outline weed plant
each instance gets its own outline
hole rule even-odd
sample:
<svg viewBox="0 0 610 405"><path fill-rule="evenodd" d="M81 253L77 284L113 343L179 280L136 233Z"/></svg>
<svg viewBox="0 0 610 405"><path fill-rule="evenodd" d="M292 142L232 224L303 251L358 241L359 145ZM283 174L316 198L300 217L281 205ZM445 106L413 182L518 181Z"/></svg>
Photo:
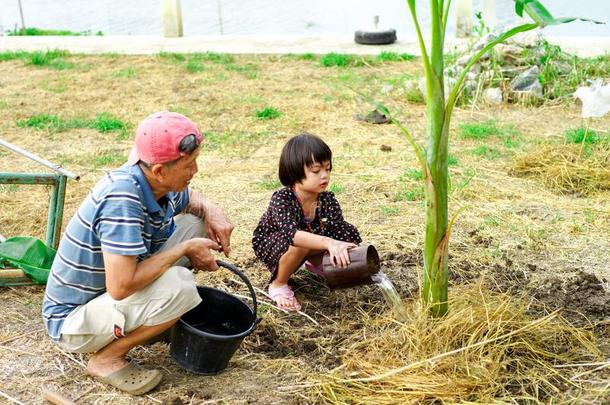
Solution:
<svg viewBox="0 0 610 405"><path fill-rule="evenodd" d="M269 120L274 119L279 117L283 114L282 113L276 109L272 107L266 107L261 110L256 111L255 115L258 119L265 120Z"/></svg>

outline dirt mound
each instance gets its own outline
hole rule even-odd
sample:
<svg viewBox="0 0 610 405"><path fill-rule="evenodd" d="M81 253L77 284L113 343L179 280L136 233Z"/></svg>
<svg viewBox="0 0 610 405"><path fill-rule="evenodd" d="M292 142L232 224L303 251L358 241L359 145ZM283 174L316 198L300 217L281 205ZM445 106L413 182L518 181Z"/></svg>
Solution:
<svg viewBox="0 0 610 405"><path fill-rule="evenodd" d="M541 280L540 284L531 286L531 291L533 296L552 308L561 308L565 310L564 316L576 322L582 323L584 317L591 321L600 321L610 319L610 294L604 288L602 280L592 274L579 270L577 273L567 278L562 279L557 276L551 276Z"/></svg>

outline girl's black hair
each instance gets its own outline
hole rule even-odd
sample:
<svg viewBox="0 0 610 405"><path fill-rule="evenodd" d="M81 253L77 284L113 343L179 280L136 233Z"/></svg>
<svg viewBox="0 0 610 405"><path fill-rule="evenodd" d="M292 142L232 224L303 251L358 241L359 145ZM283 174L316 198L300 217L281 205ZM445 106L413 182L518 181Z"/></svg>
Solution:
<svg viewBox="0 0 610 405"><path fill-rule="evenodd" d="M307 133L302 133L289 139L282 150L279 165L279 179L284 186L292 186L305 178L305 166L311 166L314 162L321 163L326 161L330 161L330 168L332 171L332 152L328 146L322 139L315 135Z"/></svg>

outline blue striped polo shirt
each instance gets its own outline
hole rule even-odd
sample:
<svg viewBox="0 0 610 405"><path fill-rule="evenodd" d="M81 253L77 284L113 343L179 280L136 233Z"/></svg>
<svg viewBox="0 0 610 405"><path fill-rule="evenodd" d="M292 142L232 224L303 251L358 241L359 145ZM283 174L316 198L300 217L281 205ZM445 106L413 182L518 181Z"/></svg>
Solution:
<svg viewBox="0 0 610 405"><path fill-rule="evenodd" d="M43 317L47 331L53 340L59 340L63 323L67 316L77 307L88 302L106 291L105 273L102 251L120 255L137 256L137 262L141 261L158 251L175 230L174 216L182 211L187 205L189 201L187 188L180 192L170 192L158 201L154 197L152 190L139 166L126 164L108 173L98 182L70 221L61 240L46 287L42 310Z"/></svg>

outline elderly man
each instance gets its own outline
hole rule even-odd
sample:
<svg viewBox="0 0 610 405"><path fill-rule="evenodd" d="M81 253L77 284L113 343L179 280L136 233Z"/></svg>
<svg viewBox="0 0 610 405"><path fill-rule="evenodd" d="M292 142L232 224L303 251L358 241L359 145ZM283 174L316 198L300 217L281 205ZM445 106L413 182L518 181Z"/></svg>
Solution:
<svg viewBox="0 0 610 405"><path fill-rule="evenodd" d="M157 370L147 370L128 362L125 357L130 349L165 332L185 313L200 303L193 275L185 266L212 271L218 268L211 250L221 251L228 256L230 251L230 238L233 226L221 210L188 185L198 170L197 161L203 136L195 125L183 115L170 112L158 112L142 120L136 131L135 145L126 164L110 172L98 182L69 223L60 244L47 285L42 310L46 329L52 340L68 352L93 353L88 362L87 371L93 377L136 396L149 391L161 382L161 373Z"/></svg>

